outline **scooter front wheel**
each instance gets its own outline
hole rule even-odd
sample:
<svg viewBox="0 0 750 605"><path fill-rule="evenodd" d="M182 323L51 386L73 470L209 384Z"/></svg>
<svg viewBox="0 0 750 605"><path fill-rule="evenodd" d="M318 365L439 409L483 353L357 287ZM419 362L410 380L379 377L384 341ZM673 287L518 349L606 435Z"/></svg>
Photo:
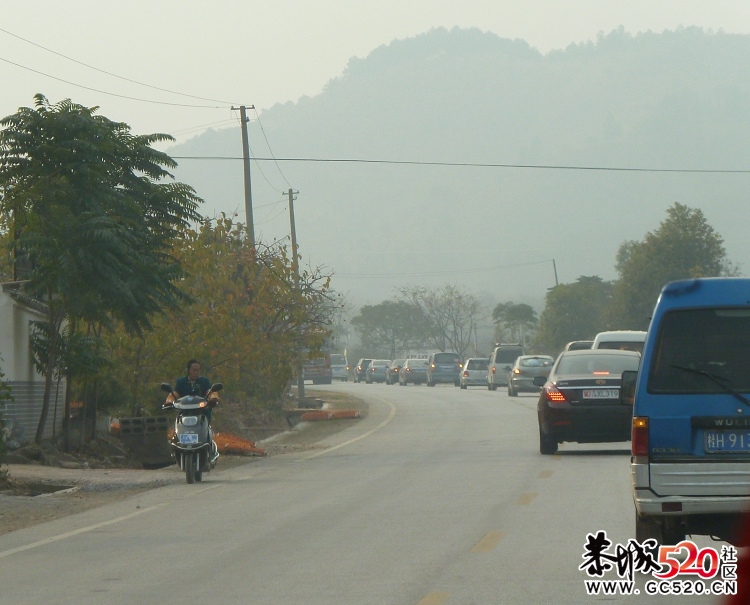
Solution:
<svg viewBox="0 0 750 605"><path fill-rule="evenodd" d="M186 480L188 484L193 484L196 480L196 456L193 452L188 454L184 454L184 467L186 476Z"/></svg>

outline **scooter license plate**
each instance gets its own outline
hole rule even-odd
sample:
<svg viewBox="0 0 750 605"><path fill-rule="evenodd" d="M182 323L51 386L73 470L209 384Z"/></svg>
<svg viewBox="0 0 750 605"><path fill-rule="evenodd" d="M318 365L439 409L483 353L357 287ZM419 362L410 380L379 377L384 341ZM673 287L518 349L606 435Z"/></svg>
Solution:
<svg viewBox="0 0 750 605"><path fill-rule="evenodd" d="M198 444L198 434L180 434L179 439L181 444Z"/></svg>

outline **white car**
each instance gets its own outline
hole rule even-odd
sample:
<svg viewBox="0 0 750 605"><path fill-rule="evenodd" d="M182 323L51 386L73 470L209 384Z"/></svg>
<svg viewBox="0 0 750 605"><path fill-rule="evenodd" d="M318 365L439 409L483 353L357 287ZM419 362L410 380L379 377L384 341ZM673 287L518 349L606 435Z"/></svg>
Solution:
<svg viewBox="0 0 750 605"><path fill-rule="evenodd" d="M626 330L622 331L607 331L597 334L591 347L593 349L631 350L642 353L646 337L646 331L641 331Z"/></svg>
<svg viewBox="0 0 750 605"><path fill-rule="evenodd" d="M469 386L486 386L489 362L486 356L481 358L469 358L465 360L462 367L460 377L460 388L465 390Z"/></svg>

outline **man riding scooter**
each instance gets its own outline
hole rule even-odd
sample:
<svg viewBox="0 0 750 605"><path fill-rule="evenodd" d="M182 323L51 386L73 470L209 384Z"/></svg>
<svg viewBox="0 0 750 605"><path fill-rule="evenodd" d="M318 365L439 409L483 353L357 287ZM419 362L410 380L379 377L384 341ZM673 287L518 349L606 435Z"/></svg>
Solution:
<svg viewBox="0 0 750 605"><path fill-rule="evenodd" d="M211 388L211 382L205 377L200 376L201 365L199 361L195 359L191 359L186 365L187 375L176 380L175 391L167 397L167 404L183 396L193 395L205 398ZM212 415L212 409L218 401L218 393L212 391L209 395L209 400L213 405L209 406L205 413L209 423L209 431L212 447L210 461L213 464L219 456L218 450L215 442L213 438L213 432L210 426Z"/></svg>

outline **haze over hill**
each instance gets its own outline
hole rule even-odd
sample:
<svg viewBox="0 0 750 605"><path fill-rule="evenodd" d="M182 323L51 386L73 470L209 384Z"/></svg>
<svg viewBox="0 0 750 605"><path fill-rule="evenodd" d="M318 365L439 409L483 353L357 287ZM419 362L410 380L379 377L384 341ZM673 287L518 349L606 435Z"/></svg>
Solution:
<svg viewBox="0 0 750 605"><path fill-rule="evenodd" d="M744 271L750 248L746 232L749 173L669 172L677 170L746 170L750 139L750 36L706 32L692 28L671 32L631 35L620 29L589 43L542 55L522 40L509 40L474 29L437 30L377 48L366 59L352 59L343 74L329 83L320 95L273 107L249 125L252 156L280 160L253 162L252 171L256 239L268 243L289 235L286 189L300 190L295 205L297 236L305 262L330 268L335 273L331 284L357 306L390 298L396 286L458 284L494 304L501 301L527 302L541 311L547 288L555 285L554 258L560 283L588 274L612 280L618 245L656 228L674 201L702 209L709 223L724 237L729 257ZM204 214L238 213L237 220L244 222L242 162L180 159L177 178L193 185L205 200ZM207 132L168 151L175 156L241 156L240 128ZM352 162L356 159L404 162L397 164ZM307 158L314 161L286 161L282 158Z"/></svg>

